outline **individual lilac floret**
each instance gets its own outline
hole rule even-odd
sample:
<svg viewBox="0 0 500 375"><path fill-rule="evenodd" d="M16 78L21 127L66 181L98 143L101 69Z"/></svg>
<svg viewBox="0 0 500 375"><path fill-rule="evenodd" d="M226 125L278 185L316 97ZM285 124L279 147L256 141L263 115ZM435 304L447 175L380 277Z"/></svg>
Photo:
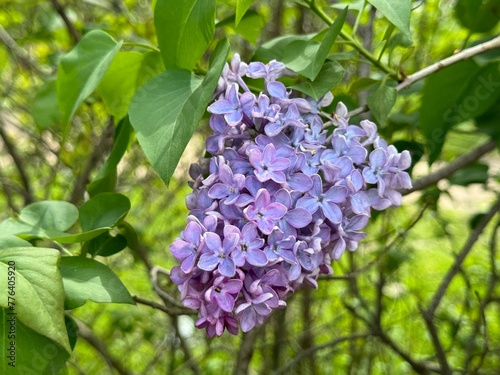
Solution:
<svg viewBox="0 0 500 375"><path fill-rule="evenodd" d="M262 232L264 234L270 234L274 228L278 220L282 218L286 213L287 209L283 204L276 202L271 204L269 192L265 189L260 189L257 194L254 205L250 205L243 211L246 218L251 222L255 223Z"/></svg>
<svg viewBox="0 0 500 375"><path fill-rule="evenodd" d="M235 299L241 290L243 285L243 281L236 279L228 279L224 276L220 276L215 279L213 284L205 293L205 299L209 302L215 300L221 309L227 312L231 312L234 308L235 304Z"/></svg>
<svg viewBox="0 0 500 375"><path fill-rule="evenodd" d="M229 277L233 277L236 271L234 260L228 255L235 249L239 239L236 234L231 234L225 237L222 243L218 234L210 232L204 234L206 247L208 248L209 252L202 254L198 263L199 268L206 271L211 271L218 267L219 272L223 275Z"/></svg>
<svg viewBox="0 0 500 375"><path fill-rule="evenodd" d="M286 177L284 172L290 165L290 160L276 156L276 147L271 143L265 146L262 152L257 148L253 148L249 153L249 159L251 164L255 170L254 172L259 181L264 182L270 179L278 183L286 183Z"/></svg>
<svg viewBox="0 0 500 375"><path fill-rule="evenodd" d="M375 123L368 120L352 125L347 107L340 101L331 117L324 108L331 105L334 96L329 92L317 101L293 91L277 79L288 73L284 64L277 61L244 63L236 53L231 62L224 67L213 102L208 108L212 133L206 140L206 149L211 156L190 169L192 192L185 198L189 213L187 226L169 248L180 265L172 268L171 279L178 287L183 305L199 312L195 327L206 329L208 337L221 336L225 330L236 335L239 329L246 332L265 322L273 310L285 307L287 297L303 286L317 288L319 275L333 273L331 261L338 261L346 250L354 251L366 236L364 231L372 212L401 204L402 196L398 189L411 189L411 179L406 170L412 165L409 151L399 151L380 137ZM264 92L252 93L249 88L263 83L250 84L251 79L264 79Z"/></svg>
<svg viewBox="0 0 500 375"><path fill-rule="evenodd" d="M238 198L241 192L244 188L245 180L245 176L241 174L233 174L233 173L230 167L226 165L222 165L219 169L219 173L218 176L221 182L219 183L215 183L210 189L208 193L209 197L215 199L223 199L223 204L234 204Z"/></svg>
<svg viewBox="0 0 500 375"><path fill-rule="evenodd" d="M325 192L323 192L323 187L320 175L312 175L313 185L312 189L303 197L298 200L297 206L305 209L313 214L320 209L326 218L327 218L333 223L339 223L342 219L342 212L337 204L344 202L347 196L347 189L342 186L332 186Z"/></svg>

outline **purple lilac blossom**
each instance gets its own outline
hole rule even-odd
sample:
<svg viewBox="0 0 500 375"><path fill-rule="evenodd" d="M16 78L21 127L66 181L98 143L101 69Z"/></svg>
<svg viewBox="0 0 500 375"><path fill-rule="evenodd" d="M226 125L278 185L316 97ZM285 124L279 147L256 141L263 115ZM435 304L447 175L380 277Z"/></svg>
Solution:
<svg viewBox="0 0 500 375"><path fill-rule="evenodd" d="M195 327L206 329L208 337L221 336L225 330L236 335L239 328L245 332L264 322L274 309L286 307L286 298L302 285L316 288L319 275L333 273L331 262L339 260L346 249L354 252L366 234L363 230L368 223L372 209L381 210L401 204L402 195L398 190L411 188L411 180L406 170L412 165L409 151L399 151L379 136L376 124L368 120L361 121L359 125L351 124L346 106L340 101L331 117L321 109L331 104L333 96L330 92L318 101L288 89L278 79L289 72L284 64L273 60L267 64L256 62L245 64L236 53L231 62L225 66L212 103L208 108L212 133L206 141L206 150L212 157L190 167L192 193L185 198L189 213L188 224L169 248L179 265L172 268L171 279L178 286L184 306L197 310L199 314ZM250 79L263 79L265 90L260 93L252 94L247 84Z"/></svg>

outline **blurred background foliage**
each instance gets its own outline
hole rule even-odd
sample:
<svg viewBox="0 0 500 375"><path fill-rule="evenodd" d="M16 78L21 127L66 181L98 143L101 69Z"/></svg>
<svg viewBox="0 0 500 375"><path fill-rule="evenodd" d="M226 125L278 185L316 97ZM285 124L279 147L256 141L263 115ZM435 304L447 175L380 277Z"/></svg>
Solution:
<svg viewBox="0 0 500 375"><path fill-rule="evenodd" d="M194 316L170 315L148 306L87 303L72 313L79 323L79 339L64 372L71 374L284 374L404 374L411 373L500 374L500 278L497 234L500 222L492 202L498 197L500 168L499 153L489 146L487 156L441 179L438 184L405 196L403 207L378 215L368 228L368 235L356 252L348 254L333 265L335 275L321 280L318 290L301 290L288 300L288 308L275 313L264 326L244 335L207 339L204 332L194 328ZM116 82L104 83L79 108L66 135L56 106L55 79L59 60L90 30L100 29L125 42L121 51L146 51L141 44L156 45L152 1L143 0L46 0L0 0L0 219L12 216L28 203L46 199L83 203L87 184L92 181L112 148L115 123L103 91L123 90ZM498 1L426 0L412 2L411 24L412 42L366 1L317 1L331 18L349 4L348 18L343 30L355 36L364 47L402 78L471 45L490 39L499 33L500 5ZM186 223L185 196L190 190L186 183L188 165L203 156L203 142L210 130L205 120L190 142L168 189L154 172L133 139L118 166L117 191L129 197L133 205L127 219L138 233L139 246L99 260L111 266L133 295L162 303L150 283L149 270L154 264L169 269L176 263L167 248ZM437 74L401 93L388 117L379 122L373 112L360 115L377 120L380 132L386 139L412 151L415 161L413 178L428 176L492 138L499 142L499 94L493 93L484 109L461 116L457 107L448 115L459 114L458 120L445 124L447 134L432 134L434 124L421 121L448 121L432 110L448 100L455 87ZM236 0L217 1L216 36L228 36L232 49L249 62L255 54L268 57L260 46L277 37L290 34L314 34L326 28L321 19L299 1L257 0L236 28L234 23ZM348 43L337 42L331 52L347 72L333 91L336 101L343 100L350 109L362 106L384 81L385 73L370 65ZM493 89L497 91L499 51L493 51L473 59L476 66L493 66ZM138 86L164 67L154 55L149 69L138 80ZM449 274L453 276L436 309L429 309ZM471 79L471 60L456 65L457 73ZM175 298L177 291L165 281L165 288Z"/></svg>

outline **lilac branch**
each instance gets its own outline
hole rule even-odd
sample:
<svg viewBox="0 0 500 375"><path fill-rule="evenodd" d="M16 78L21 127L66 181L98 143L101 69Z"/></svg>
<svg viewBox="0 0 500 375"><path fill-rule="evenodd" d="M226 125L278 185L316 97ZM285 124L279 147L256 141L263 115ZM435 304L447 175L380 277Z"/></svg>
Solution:
<svg viewBox="0 0 500 375"><path fill-rule="evenodd" d="M403 196L412 192L422 190L425 188L435 184L441 180L447 178L460 169L474 162L487 153L495 149L496 143L493 139L472 150L472 151L457 158L455 160L439 170L417 180L413 181L413 187L410 189L402 191Z"/></svg>
<svg viewBox="0 0 500 375"><path fill-rule="evenodd" d="M409 87L415 83L423 79L436 72L461 61L468 59L492 49L500 48L500 36L499 36L489 41L482 43L470 48L461 51L451 56L429 66L405 78L396 88L397 91L401 91ZM368 106L365 105L349 112L347 116L353 117L369 110Z"/></svg>

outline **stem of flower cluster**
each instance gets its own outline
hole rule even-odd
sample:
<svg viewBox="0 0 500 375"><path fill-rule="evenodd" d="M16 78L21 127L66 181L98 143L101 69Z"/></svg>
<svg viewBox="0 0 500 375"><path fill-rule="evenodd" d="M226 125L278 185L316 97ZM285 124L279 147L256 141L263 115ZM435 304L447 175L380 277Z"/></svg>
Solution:
<svg viewBox="0 0 500 375"><path fill-rule="evenodd" d="M340 36L348 42L355 49L368 60L372 64L386 73L393 79L398 80L398 76L396 72L388 66L379 61L380 60L365 48L355 39L344 31L342 29L340 32ZM324 10L317 6L315 0L306 0L305 4L306 3L309 7L309 9L319 16L327 25L332 25L333 21L324 11Z"/></svg>

